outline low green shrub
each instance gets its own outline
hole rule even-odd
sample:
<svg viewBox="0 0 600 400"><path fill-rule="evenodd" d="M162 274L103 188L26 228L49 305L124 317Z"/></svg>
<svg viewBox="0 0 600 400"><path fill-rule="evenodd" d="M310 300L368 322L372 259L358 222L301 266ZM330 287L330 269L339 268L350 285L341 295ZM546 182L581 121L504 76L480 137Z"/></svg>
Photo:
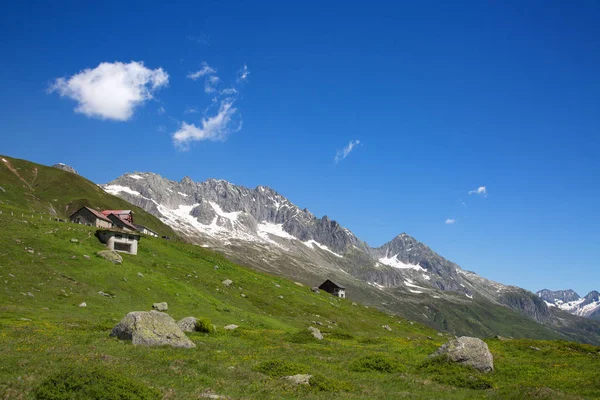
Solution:
<svg viewBox="0 0 600 400"><path fill-rule="evenodd" d="M287 361L279 360L273 360L269 361L266 361L259 364L254 368L255 371L263 373L272 377L279 377L307 373L309 369L305 366L300 364Z"/></svg>
<svg viewBox="0 0 600 400"><path fill-rule="evenodd" d="M162 398L161 392L120 374L100 369L83 369L79 368L64 371L53 375L44 380L34 391L34 397L39 400L90 400L94 399L113 400L155 400Z"/></svg>
<svg viewBox="0 0 600 400"><path fill-rule="evenodd" d="M204 333L212 333L214 332L214 328L212 323L211 320L204 318L196 320L196 331Z"/></svg>
<svg viewBox="0 0 600 400"><path fill-rule="evenodd" d="M291 343L300 344L306 344L310 343L323 342L323 340L319 341L313 337L312 333L307 330L300 330L294 333L291 333L286 336L286 340Z"/></svg>
<svg viewBox="0 0 600 400"><path fill-rule="evenodd" d="M329 337L333 339L347 340L351 340L354 339L354 336L348 333L342 332L331 332Z"/></svg>
<svg viewBox="0 0 600 400"><path fill-rule="evenodd" d="M429 374L434 381L451 386L479 390L494 388L493 379L470 367L453 362L444 356L428 358L419 368Z"/></svg>
<svg viewBox="0 0 600 400"><path fill-rule="evenodd" d="M319 391L328 392L350 391L353 389L349 383L341 381L326 377L322 375L314 375L310 377L309 383L310 387L315 389Z"/></svg>
<svg viewBox="0 0 600 400"><path fill-rule="evenodd" d="M373 371L387 373L401 372L403 370L403 366L396 360L386 355L369 355L355 360L350 364L349 369L356 372L368 372Z"/></svg>

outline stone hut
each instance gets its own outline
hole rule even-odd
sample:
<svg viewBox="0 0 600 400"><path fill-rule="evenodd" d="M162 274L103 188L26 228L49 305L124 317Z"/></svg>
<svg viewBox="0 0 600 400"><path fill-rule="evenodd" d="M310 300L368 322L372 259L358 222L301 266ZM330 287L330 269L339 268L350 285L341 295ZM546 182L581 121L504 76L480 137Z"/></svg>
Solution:
<svg viewBox="0 0 600 400"><path fill-rule="evenodd" d="M318 287L321 289L337 297L344 298L346 297L346 288L343 287L336 284L332 281L328 279Z"/></svg>
<svg viewBox="0 0 600 400"><path fill-rule="evenodd" d="M113 224L109 218L104 215L100 212L89 207L84 206L79 209L70 216L71 222L101 228L112 228Z"/></svg>

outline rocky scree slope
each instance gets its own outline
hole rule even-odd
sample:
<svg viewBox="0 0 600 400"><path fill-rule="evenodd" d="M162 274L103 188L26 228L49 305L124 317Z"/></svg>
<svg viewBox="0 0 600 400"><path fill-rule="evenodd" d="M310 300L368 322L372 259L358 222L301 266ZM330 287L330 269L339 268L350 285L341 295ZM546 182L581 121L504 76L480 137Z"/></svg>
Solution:
<svg viewBox="0 0 600 400"><path fill-rule="evenodd" d="M213 178L199 183L185 176L179 183L153 173L128 173L103 186L106 191L146 210L196 244L223 252L236 261L260 270L282 275L312 285L317 285L327 278L348 287L352 298L418 320L436 328L451 330L457 333L487 335L502 332L507 334L502 325L508 323L512 336L518 336L524 332L533 337L558 337L589 341L589 333L570 329L576 321L567 317L558 317L551 308L533 294L522 289L494 282L462 269L405 233L399 235L381 247L373 248L335 221L326 216L318 218L306 209L302 209L269 187L261 186L251 189ZM544 324L551 329L529 324L528 320ZM515 311L520 315L506 314L506 308ZM589 328L600 334L600 325ZM561 330L569 328L567 336ZM591 339L600 341L600 336Z"/></svg>

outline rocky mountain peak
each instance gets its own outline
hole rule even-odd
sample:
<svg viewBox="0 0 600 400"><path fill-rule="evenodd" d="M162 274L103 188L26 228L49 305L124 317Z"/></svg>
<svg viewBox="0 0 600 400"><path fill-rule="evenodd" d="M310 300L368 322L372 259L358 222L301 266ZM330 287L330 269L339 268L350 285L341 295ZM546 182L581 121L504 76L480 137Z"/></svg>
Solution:
<svg viewBox="0 0 600 400"><path fill-rule="evenodd" d="M544 289L537 292L536 294L543 300L550 303L555 303L558 301L565 303L579 300L581 297L574 291L570 289L564 290L559 290L555 291Z"/></svg>
<svg viewBox="0 0 600 400"><path fill-rule="evenodd" d="M58 163L52 166L53 167L59 169L76 174L78 174L78 172L72 167L63 163Z"/></svg>

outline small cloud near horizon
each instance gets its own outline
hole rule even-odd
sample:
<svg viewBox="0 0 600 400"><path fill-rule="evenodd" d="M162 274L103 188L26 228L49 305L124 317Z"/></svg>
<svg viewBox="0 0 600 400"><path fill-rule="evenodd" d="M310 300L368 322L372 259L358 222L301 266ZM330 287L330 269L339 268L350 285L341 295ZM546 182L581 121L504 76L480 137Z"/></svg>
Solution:
<svg viewBox="0 0 600 400"><path fill-rule="evenodd" d="M153 98L153 94L159 89L168 85L169 75L162 68L152 69L146 68L143 62L133 61L129 63L116 62L112 63L106 62L100 63L95 69L87 68L70 77L63 77L55 79L48 89L49 93L58 92L61 97L67 97L78 102L74 112L83 114L87 117L120 121L127 121L133 116L135 109L147 101Z"/></svg>
<svg viewBox="0 0 600 400"><path fill-rule="evenodd" d="M450 225L455 224L456 220L453 218L449 218L445 220L445 224Z"/></svg>
<svg viewBox="0 0 600 400"><path fill-rule="evenodd" d="M187 76L189 79L196 80L206 75L212 75L216 73L216 70L211 67L204 61L202 63L202 68L196 72L190 73Z"/></svg>
<svg viewBox="0 0 600 400"><path fill-rule="evenodd" d="M346 147L340 150L337 150L336 154L334 158L334 162L337 164L348 156L356 146L360 144L360 140L351 140Z"/></svg>
<svg viewBox="0 0 600 400"><path fill-rule="evenodd" d="M487 197L487 190L486 186L481 186L476 189L472 190L467 193L470 195L474 194L477 195L481 195L485 197Z"/></svg>

